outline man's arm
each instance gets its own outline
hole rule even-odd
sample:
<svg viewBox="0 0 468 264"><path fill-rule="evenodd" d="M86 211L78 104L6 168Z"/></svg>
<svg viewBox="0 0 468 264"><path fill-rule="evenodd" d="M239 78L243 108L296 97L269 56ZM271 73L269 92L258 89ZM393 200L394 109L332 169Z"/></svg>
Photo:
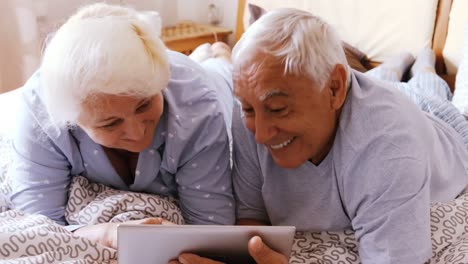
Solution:
<svg viewBox="0 0 468 264"><path fill-rule="evenodd" d="M379 164L376 159L360 166L353 175L366 174L368 179L347 179L344 184L351 186L345 193L345 200L352 222L352 226L359 244L359 253L362 263L392 263L423 263L429 259L431 254L430 208L429 185L429 172L425 162L418 159L406 157L381 160Z"/></svg>
<svg viewBox="0 0 468 264"><path fill-rule="evenodd" d="M251 221L257 221L263 224L270 222L265 206L262 193L263 177L257 152L257 145L253 136L244 125L240 106L239 102L235 102L233 112L232 134L233 136L233 169L232 178L236 203L236 214L238 221L246 221L247 219Z"/></svg>

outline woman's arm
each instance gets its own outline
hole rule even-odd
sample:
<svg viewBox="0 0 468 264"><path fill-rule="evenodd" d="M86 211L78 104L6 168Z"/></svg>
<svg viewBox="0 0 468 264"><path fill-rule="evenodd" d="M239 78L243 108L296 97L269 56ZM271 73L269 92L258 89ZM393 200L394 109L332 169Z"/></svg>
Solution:
<svg viewBox="0 0 468 264"><path fill-rule="evenodd" d="M183 161L183 166L177 171L176 178L178 186L179 202L184 218L188 224L220 224L224 225L228 224L233 225L235 222L235 204L232 191L229 142L227 132L222 114L218 111L217 115L211 116L201 124L197 131L192 137L185 151L191 154L185 154L187 161Z"/></svg>
<svg viewBox="0 0 468 264"><path fill-rule="evenodd" d="M70 172L71 166L67 158L47 132L48 127L43 126L47 121L45 116L41 115L39 99L37 95L28 89L25 93L25 99L21 104L20 110L17 117L17 124L14 135L13 142L14 152L12 164L8 172L9 176L12 180L12 193L10 197L15 208L27 213L45 215L60 224L65 225L64 211L68 198L68 190L71 178ZM57 130L56 133L64 133Z"/></svg>

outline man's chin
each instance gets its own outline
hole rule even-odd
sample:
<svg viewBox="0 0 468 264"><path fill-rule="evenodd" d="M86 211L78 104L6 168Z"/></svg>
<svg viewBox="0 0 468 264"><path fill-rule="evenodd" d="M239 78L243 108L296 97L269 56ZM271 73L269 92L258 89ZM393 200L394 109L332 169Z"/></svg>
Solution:
<svg viewBox="0 0 468 264"><path fill-rule="evenodd" d="M272 157L276 165L282 168L289 169L294 169L299 167L305 162L299 159L283 158L282 158L272 155Z"/></svg>

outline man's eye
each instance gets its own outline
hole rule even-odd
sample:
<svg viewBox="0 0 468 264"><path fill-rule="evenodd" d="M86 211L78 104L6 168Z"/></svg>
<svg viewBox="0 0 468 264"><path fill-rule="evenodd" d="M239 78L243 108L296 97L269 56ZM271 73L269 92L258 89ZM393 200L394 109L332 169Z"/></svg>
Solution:
<svg viewBox="0 0 468 264"><path fill-rule="evenodd" d="M281 113L287 109L287 107L283 107L279 108L272 108L268 110L272 113Z"/></svg>
<svg viewBox="0 0 468 264"><path fill-rule="evenodd" d="M252 115L254 112L253 108L242 108L242 111L247 115Z"/></svg>

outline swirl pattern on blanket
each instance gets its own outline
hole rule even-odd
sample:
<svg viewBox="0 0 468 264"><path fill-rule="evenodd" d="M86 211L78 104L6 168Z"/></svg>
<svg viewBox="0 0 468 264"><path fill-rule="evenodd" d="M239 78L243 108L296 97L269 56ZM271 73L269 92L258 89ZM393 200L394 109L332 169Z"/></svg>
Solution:
<svg viewBox="0 0 468 264"><path fill-rule="evenodd" d="M116 190L101 184L93 183L84 177L80 176L73 177L69 197L70 197L66 208L65 215L66 219L69 224L92 224L114 222L125 222L125 221L142 219L150 217L160 217L177 224L184 224L184 220L176 200L169 197L165 197L153 194L139 193L126 191Z"/></svg>
<svg viewBox="0 0 468 264"><path fill-rule="evenodd" d="M468 263L468 193L466 189L463 195L449 202L433 204L431 208L431 220L432 258L425 263L434 264L455 264ZM291 255L290 263L307 263L330 264L338 263L343 264L356 264L361 263L358 252L358 244L354 236L354 232L350 230L345 231L313 233L307 232L297 232L296 235Z"/></svg>
<svg viewBox="0 0 468 264"><path fill-rule="evenodd" d="M102 246L80 237L75 236L63 227L46 217L41 215L29 215L13 210L0 213L0 255L1 263L87 263L114 263L117 257L116 250Z"/></svg>
<svg viewBox="0 0 468 264"><path fill-rule="evenodd" d="M116 251L76 236L46 217L38 215L27 215L13 210L0 213L0 258L2 263L111 263L116 260ZM66 208L66 217L70 224L92 224L104 222L120 222L148 217L163 217L170 221L180 224L184 223L181 213L174 199L148 194L119 191L103 185L89 182L85 177L75 176L71 185L69 202ZM432 264L445 264L468 263L468 195L466 191L463 195L449 202L433 204L431 210L432 252L432 259L426 262ZM342 231L314 233L308 232L297 232L291 254L290 263L317 263L322 264L331 263L351 264L360 263L358 252L358 244L351 229Z"/></svg>

